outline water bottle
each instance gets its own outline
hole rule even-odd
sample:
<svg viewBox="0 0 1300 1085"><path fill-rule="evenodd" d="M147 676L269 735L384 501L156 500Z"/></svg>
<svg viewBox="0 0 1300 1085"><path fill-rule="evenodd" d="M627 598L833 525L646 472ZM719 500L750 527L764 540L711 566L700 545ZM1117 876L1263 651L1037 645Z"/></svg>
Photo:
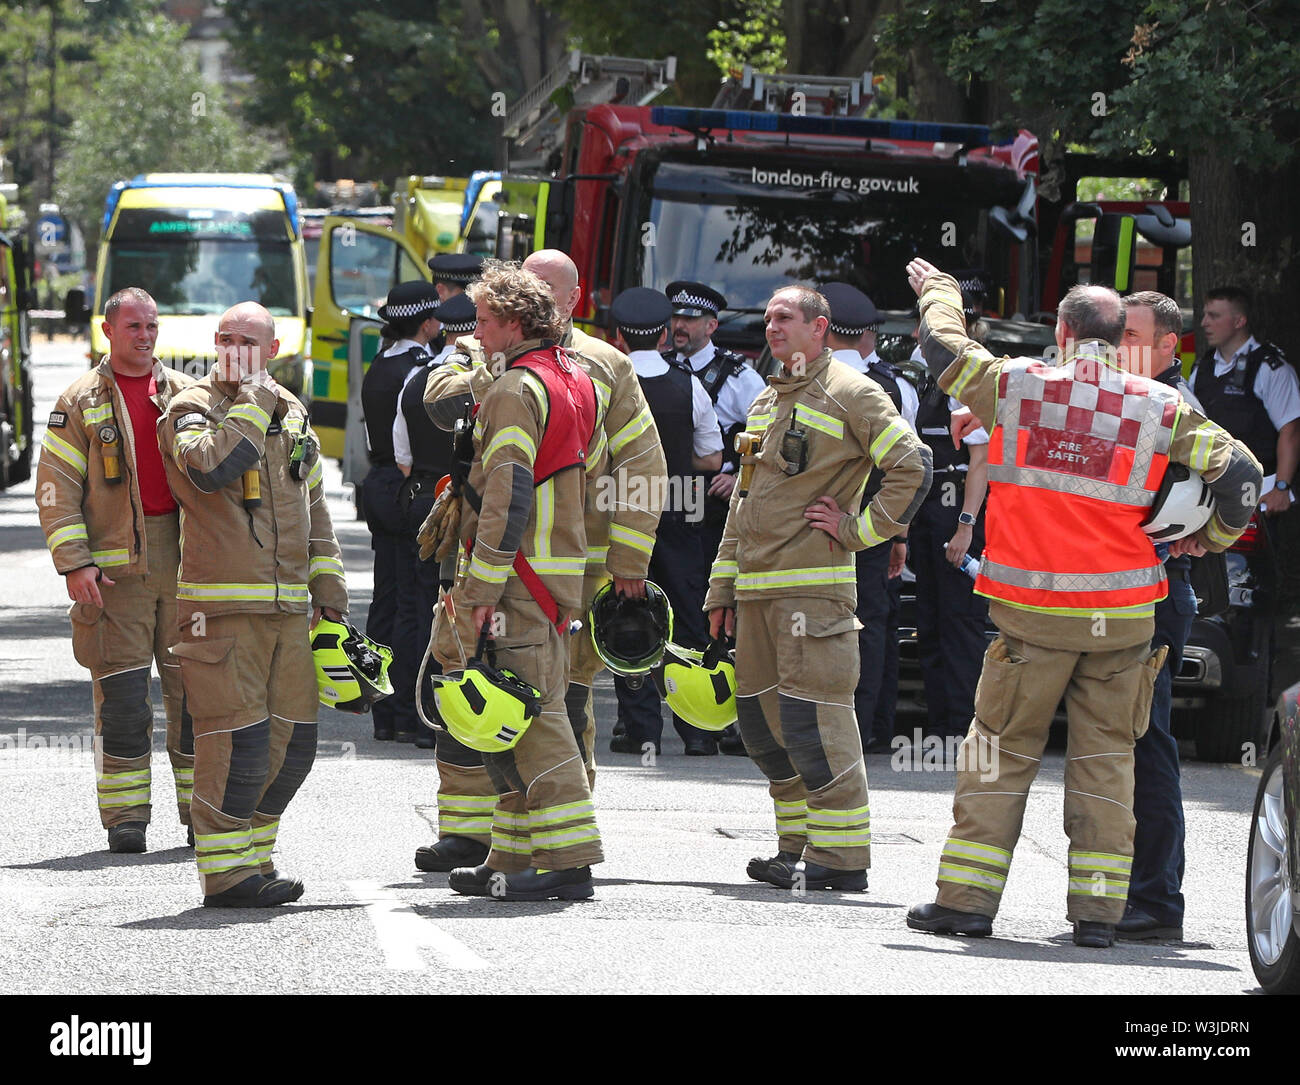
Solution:
<svg viewBox="0 0 1300 1085"><path fill-rule="evenodd" d="M957 567L974 581L976 579L979 569L979 559L974 557L967 553ZM946 550L946 544L941 544L941 549Z"/></svg>

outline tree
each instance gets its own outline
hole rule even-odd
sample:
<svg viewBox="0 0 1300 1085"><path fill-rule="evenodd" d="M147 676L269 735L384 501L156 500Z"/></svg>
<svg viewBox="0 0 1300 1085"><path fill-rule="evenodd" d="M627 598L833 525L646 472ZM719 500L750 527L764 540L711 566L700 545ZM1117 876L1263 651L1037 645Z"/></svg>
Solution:
<svg viewBox="0 0 1300 1085"><path fill-rule="evenodd" d="M105 196L112 182L146 171L241 171L265 169L277 155L276 148L229 111L219 89L203 82L193 58L181 48L185 31L159 18L144 25L144 35L121 38L93 64L93 86L70 105L74 120L63 142L66 157L59 174L58 196L66 214L82 224L89 245L97 238Z"/></svg>
<svg viewBox="0 0 1300 1085"><path fill-rule="evenodd" d="M1003 0L997 4L904 6L882 24L883 40L895 56L926 50L978 108L980 120L1030 128L1043 140L1045 166L1068 144L1083 144L1113 155L1174 154L1187 161L1192 205L1194 270L1197 292L1233 280L1255 291L1262 329L1300 353L1300 308L1293 304L1300 282L1293 241L1300 229L1300 207L1292 197L1300 178L1300 54L1293 45L1297 6L1293 0L1103 0L1082 6L1073 0Z"/></svg>
<svg viewBox="0 0 1300 1085"><path fill-rule="evenodd" d="M402 174L444 172L462 175L493 162L493 141L501 123L493 111L493 93L511 94L518 65L497 64L491 57L501 37L496 27L484 21L473 2L406 0L318 0L307 9L272 0L230 0L224 7L232 22L229 38L239 61L256 79L245 109L252 120L282 132L293 148L309 158L315 174L322 179L345 176L391 179Z"/></svg>

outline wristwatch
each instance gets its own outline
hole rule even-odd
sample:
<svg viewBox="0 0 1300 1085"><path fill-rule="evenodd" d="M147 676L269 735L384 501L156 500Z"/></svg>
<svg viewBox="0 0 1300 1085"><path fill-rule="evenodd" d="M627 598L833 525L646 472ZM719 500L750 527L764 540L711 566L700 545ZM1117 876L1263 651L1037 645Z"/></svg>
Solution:
<svg viewBox="0 0 1300 1085"><path fill-rule="evenodd" d="M958 519L959 524L966 526L973 526L976 522L976 516L964 511L959 514Z"/></svg>
<svg viewBox="0 0 1300 1085"><path fill-rule="evenodd" d="M1289 483L1278 478L1275 482L1275 489L1282 491L1286 491L1290 489Z"/></svg>

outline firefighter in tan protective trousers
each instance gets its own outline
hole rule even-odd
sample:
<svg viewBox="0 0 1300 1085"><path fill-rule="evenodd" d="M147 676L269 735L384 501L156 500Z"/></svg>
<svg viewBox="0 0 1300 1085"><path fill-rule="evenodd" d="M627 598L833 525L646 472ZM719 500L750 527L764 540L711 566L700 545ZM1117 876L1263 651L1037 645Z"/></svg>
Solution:
<svg viewBox="0 0 1300 1085"><path fill-rule="evenodd" d="M166 747L172 764L180 822L188 827L193 770L193 736L178 667L166 650L176 638L175 592L179 547L177 506L166 481L155 435L157 418L193 379L162 366L152 354L159 331L155 301L140 288L128 288L107 299L103 329L111 344L108 356L64 391L49 419L37 472L36 496L41 523L57 569L65 578L70 599L74 656L92 673L95 723L97 798L110 852L144 852L151 813L150 757L153 719L149 693L150 667L157 660L167 725Z"/></svg>
<svg viewBox="0 0 1300 1085"><path fill-rule="evenodd" d="M824 296L798 285L776 291L765 310L766 340L782 367L751 406L744 433L762 443L742 458L742 477L733 494L706 601L712 635L735 628L738 725L747 751L769 780L779 837L778 856L750 861L749 876L787 889L866 889L870 857L870 820L866 773L852 699L858 676L855 552L897 536L909 523L930 486L930 455L877 384L833 358L824 344L830 313ZM881 489L859 516L853 514L873 465L885 471Z"/></svg>
<svg viewBox="0 0 1300 1085"><path fill-rule="evenodd" d="M1174 389L1121 368L1115 354L1125 329L1124 300L1104 286L1075 287L1061 303L1055 330L1061 363L995 357L967 335L956 281L919 258L908 265L909 280L921 300L920 344L928 367L942 388L990 424L989 491L985 549L976 586L1001 634L987 649L975 699L975 716L959 754L953 826L940 857L937 900L909 910L908 926L930 932L988 936L1005 885L1029 794L1056 707L1064 695L1070 722L1065 771L1065 828L1069 838L1067 909L1075 945L1109 947L1125 907L1133 847L1133 747L1148 725L1153 686L1168 647L1151 648L1155 603L1167 594L1165 571L1140 523L1149 515L1168 463L1183 463L1203 477L1217 500L1211 520L1193 535L1170 543L1170 554L1224 550L1240 535L1260 497L1260 467L1244 446L1191 407Z"/></svg>
<svg viewBox="0 0 1300 1085"><path fill-rule="evenodd" d="M588 553L583 523L587 458L599 427L595 386L578 361L555 345L564 329L545 283L518 265L489 263L468 291L477 308L476 333L485 357L501 370L472 410L474 457L463 486L459 533L462 543L454 588L435 609L434 652L446 672L462 668L461 647L475 641L486 622L492 629L498 663L540 691L541 712L512 749L483 755L484 768L498 795L493 818L492 847L483 864L453 869L447 884L458 893L510 900L581 899L593 894L590 867L603 859L585 765L565 708L569 653L562 639L580 603Z"/></svg>
<svg viewBox="0 0 1300 1085"><path fill-rule="evenodd" d="M617 349L574 328L569 319L579 297L576 268L566 253L542 249L528 257L523 266L547 283L565 326L561 344L573 352L596 386L599 423L587 460L587 483L584 518L587 547L581 614L584 620L596 591L612 577L623 594L641 595L666 487L666 465L659 436L629 359ZM496 814L507 823L492 824L496 793L477 753L460 745L445 732L438 735L439 841L416 849L416 866L424 871L446 871L483 862L490 846L525 857L531 852L518 821L505 810ZM426 406L439 427L450 429L468 404L480 399L501 367L487 365L479 342L467 337L457 341L458 353L430 374L426 387ZM589 786L594 790L594 718L591 708L591 684L602 666L586 630L568 639L569 669L565 706L587 769Z"/></svg>
<svg viewBox="0 0 1300 1085"><path fill-rule="evenodd" d="M302 882L278 876L271 857L283 812L309 772L315 756L319 699L309 632L322 615L338 621L348 605L343 566L327 508L320 455L303 405L275 382L265 368L279 350L270 313L251 301L224 313L216 335L218 362L208 377L174 400L158 431L169 479L183 510L178 602L181 638L171 651L179 658L195 730L194 822L196 859L206 907L266 907L299 899Z"/></svg>

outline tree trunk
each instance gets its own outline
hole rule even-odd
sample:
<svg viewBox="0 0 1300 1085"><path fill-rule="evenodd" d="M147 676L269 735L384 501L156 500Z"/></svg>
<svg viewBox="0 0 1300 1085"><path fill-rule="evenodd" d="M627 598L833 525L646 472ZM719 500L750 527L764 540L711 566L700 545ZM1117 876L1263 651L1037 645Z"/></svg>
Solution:
<svg viewBox="0 0 1300 1085"><path fill-rule="evenodd" d="M1251 329L1257 338L1274 340L1293 362L1300 360L1300 309L1295 300L1300 294L1300 265L1296 258L1300 211L1292 195L1300 188L1300 161L1268 173L1257 173L1232 164L1209 151L1189 154L1189 183L1191 198L1195 314L1198 322L1207 290L1226 285L1238 285L1253 294Z"/></svg>

